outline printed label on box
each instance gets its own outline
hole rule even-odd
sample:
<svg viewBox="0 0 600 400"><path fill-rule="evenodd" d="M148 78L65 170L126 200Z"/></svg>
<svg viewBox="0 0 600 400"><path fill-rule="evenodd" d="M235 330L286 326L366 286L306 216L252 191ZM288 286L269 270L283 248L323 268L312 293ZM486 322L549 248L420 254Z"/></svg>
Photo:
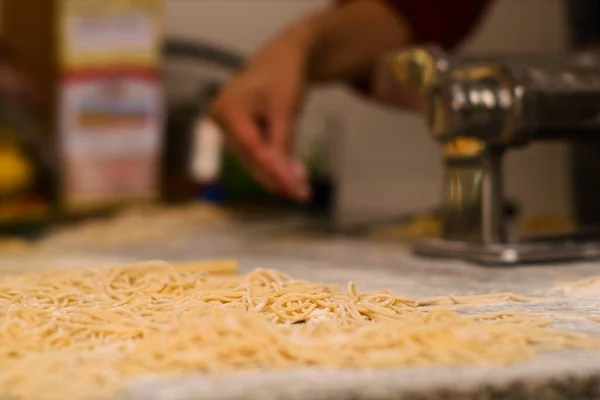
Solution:
<svg viewBox="0 0 600 400"><path fill-rule="evenodd" d="M129 74L104 76L91 74L82 74L69 77L64 83L61 101L61 125L63 158L66 168L65 190L67 203L110 201L120 197L141 198L156 195L161 144L160 130L162 121L161 100L162 94L156 78L149 75L133 75Z"/></svg>

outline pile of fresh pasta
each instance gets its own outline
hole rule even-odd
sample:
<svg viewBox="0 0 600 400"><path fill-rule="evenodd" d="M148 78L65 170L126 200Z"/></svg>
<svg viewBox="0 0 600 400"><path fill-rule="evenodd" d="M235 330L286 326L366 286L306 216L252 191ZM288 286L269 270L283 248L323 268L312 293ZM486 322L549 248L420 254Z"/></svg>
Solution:
<svg viewBox="0 0 600 400"><path fill-rule="evenodd" d="M41 242L39 246L52 249L65 248L98 247L132 245L146 243L153 240L163 240L172 236L172 231L181 233L197 231L199 227L209 227L213 229L219 225L226 225L231 219L231 215L225 210L218 207L203 203L193 203L188 205L171 208L160 206L139 207L132 209L127 209L110 218L100 218L96 220L87 220L76 226L69 226L50 235Z"/></svg>
<svg viewBox="0 0 600 400"><path fill-rule="evenodd" d="M575 333L552 330L550 321L540 316L509 312L467 316L451 311L448 306L505 301L534 301L514 294L503 294L466 297L441 297L419 300L400 297L388 292L360 292L352 282L345 288L297 280L276 271L258 269L246 275L237 275L234 261L174 265L158 262L98 269L69 269L0 276L0 396L19 399L46 399L111 398L124 391L129 381L136 378L164 378L193 373L217 374L247 370L278 370L310 367L339 368L381 368L441 364L477 365L514 363L527 360L539 352L563 349L595 349L600 347L600 340Z"/></svg>

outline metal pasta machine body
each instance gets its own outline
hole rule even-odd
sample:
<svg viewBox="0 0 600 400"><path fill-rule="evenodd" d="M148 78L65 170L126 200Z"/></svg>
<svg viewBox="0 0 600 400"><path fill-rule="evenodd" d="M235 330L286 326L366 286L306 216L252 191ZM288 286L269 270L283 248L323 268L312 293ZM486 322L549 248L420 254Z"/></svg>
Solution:
<svg viewBox="0 0 600 400"><path fill-rule="evenodd" d="M425 240L416 245L416 252L421 255L463 259L483 264L507 265L591 259L600 257L600 237L597 233L575 232L567 236L521 238L508 236L503 185L502 160L507 151L539 140L600 141L600 56L593 53L529 57L450 58L439 49L433 47L412 49L388 56L385 64L399 97L413 96L410 104L423 112L432 135L443 147L445 170L444 176L442 233L439 238Z"/></svg>

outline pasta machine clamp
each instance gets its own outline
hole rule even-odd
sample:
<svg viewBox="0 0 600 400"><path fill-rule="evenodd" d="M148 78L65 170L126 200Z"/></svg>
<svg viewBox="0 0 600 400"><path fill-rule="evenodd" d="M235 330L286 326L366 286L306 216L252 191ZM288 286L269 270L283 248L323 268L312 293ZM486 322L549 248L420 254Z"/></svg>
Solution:
<svg viewBox="0 0 600 400"><path fill-rule="evenodd" d="M449 58L439 48L413 48L387 56L385 66L395 82L394 90L414 97L410 103L424 113L428 127L434 138L442 145L445 169L444 174L442 231L440 237L419 242L414 250L420 255L456 258L483 264L512 265L526 263L541 263L600 258L600 235L579 232L566 236L522 238L509 236L504 208L502 161L506 152L538 140L600 140L600 57L590 53L556 56L525 57Z"/></svg>

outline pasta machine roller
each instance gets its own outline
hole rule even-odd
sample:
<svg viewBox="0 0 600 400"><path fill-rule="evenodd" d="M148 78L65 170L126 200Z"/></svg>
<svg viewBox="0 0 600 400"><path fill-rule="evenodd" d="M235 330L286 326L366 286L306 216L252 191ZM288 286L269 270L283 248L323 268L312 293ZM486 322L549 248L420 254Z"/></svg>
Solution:
<svg viewBox="0 0 600 400"><path fill-rule="evenodd" d="M442 209L442 231L440 237L419 242L415 249L418 254L462 259L484 264L512 265L516 264L579 260L600 257L600 236L593 231L578 230L568 235L529 237L512 237L508 232L504 206L502 162L507 151L539 140L600 141L600 56L590 52L566 55L498 57L448 57L441 49L424 47L403 51L386 57L386 70L393 80L393 91L412 99L408 104L420 110L425 116L429 130L442 147L445 166Z"/></svg>

